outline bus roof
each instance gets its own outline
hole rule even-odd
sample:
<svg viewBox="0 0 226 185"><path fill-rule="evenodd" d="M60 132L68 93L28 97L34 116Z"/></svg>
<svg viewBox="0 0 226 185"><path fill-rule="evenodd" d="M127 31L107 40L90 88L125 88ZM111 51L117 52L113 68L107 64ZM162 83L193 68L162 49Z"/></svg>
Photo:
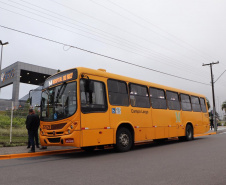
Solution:
<svg viewBox="0 0 226 185"><path fill-rule="evenodd" d="M124 76L111 73L107 72L102 69L97 70L83 67L76 67L78 68L73 68L64 71L66 71L73 69L77 69L78 71L78 76L82 74L83 73L98 76L114 79L118 80L125 81L138 84L145 85L157 88L164 89L171 91L173 91L186 94L202 97L206 97L204 95L196 93L183 90L175 88L162 85L150 82L137 79ZM57 74L61 73L61 72L57 73Z"/></svg>

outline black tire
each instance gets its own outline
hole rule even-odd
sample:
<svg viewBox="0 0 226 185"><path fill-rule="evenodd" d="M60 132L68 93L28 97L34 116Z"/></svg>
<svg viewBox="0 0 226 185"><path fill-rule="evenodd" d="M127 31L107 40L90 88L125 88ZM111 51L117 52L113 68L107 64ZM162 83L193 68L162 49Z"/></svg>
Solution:
<svg viewBox="0 0 226 185"><path fill-rule="evenodd" d="M87 147L82 147L80 148L86 152L93 152L96 147L94 146L91 146Z"/></svg>
<svg viewBox="0 0 226 185"><path fill-rule="evenodd" d="M191 125L189 123L186 127L186 133L185 140L188 141L189 141L193 140L194 136L193 133L193 129Z"/></svg>
<svg viewBox="0 0 226 185"><path fill-rule="evenodd" d="M121 128L119 128L118 132L117 130L116 139L116 143L115 147L116 151L121 152L126 152L130 150L132 146L133 142L133 138L131 133L127 128L123 127Z"/></svg>

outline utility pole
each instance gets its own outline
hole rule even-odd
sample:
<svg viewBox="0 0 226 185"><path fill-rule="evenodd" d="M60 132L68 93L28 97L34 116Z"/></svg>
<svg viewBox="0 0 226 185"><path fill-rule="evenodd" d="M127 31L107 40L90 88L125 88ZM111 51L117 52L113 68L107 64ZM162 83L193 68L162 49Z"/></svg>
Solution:
<svg viewBox="0 0 226 185"><path fill-rule="evenodd" d="M217 64L219 64L219 61L217 62L214 63L214 62L208 64L204 64L201 66L205 66L209 65L210 66L211 78L212 91L213 103L213 119L214 129L215 133L217 130L216 115L215 101L214 86L214 82L212 69L212 65Z"/></svg>

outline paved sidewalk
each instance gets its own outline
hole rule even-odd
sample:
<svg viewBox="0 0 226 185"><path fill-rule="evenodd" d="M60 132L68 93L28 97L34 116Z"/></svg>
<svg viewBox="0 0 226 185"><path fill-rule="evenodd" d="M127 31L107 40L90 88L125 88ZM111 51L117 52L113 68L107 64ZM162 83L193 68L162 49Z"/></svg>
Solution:
<svg viewBox="0 0 226 185"><path fill-rule="evenodd" d="M27 149L27 146L17 146L15 147L0 147L0 155L18 154L29 153L27 152L31 149ZM39 148L36 148L36 153L40 152L51 151L65 150L72 149L76 149L76 147L70 147L54 146L48 146L48 148L44 150L40 150ZM224 132L226 132L226 126L218 126L217 134ZM207 132L208 133L213 133L214 131L214 129Z"/></svg>

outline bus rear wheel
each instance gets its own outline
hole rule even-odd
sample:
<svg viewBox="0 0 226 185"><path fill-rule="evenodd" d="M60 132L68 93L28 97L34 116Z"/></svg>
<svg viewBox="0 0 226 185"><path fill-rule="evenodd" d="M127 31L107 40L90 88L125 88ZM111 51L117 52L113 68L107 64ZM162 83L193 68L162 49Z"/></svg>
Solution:
<svg viewBox="0 0 226 185"><path fill-rule="evenodd" d="M189 123L186 127L186 133L185 140L188 141L193 140L194 136L193 135L193 129L191 125Z"/></svg>
<svg viewBox="0 0 226 185"><path fill-rule="evenodd" d="M185 134L187 135L178 137L179 140L182 141L188 141L193 140L194 136L193 135L193 129L191 125L189 123L186 127L186 133Z"/></svg>
<svg viewBox="0 0 226 185"><path fill-rule="evenodd" d="M118 132L117 130L116 139L116 143L115 147L116 151L121 152L126 152L130 150L132 146L133 143L132 136L131 132L126 128L124 127L120 128L119 128Z"/></svg>

